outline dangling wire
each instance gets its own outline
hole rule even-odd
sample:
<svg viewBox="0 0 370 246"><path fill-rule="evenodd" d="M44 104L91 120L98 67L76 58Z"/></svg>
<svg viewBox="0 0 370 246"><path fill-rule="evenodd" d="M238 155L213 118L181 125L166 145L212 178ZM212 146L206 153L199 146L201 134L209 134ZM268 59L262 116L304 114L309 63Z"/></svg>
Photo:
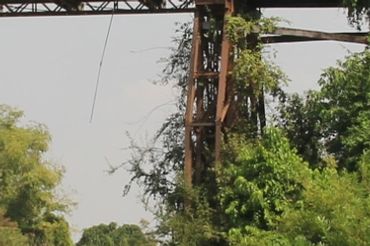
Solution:
<svg viewBox="0 0 370 246"><path fill-rule="evenodd" d="M95 105L97 97L98 90L100 81L101 72L107 46L109 38L112 25L113 21L114 13L114 9L113 7L112 14L110 20L108 29L106 37L102 54L100 61L99 66L96 83L94 96L93 99L92 107L91 111L90 118L89 122L92 123L93 118L95 109Z"/></svg>

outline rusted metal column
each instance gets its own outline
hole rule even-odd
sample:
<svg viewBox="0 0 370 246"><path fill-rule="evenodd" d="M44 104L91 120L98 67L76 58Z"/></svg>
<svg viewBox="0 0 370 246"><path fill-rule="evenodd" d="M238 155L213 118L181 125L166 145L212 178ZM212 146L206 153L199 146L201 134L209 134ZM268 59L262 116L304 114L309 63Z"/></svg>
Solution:
<svg viewBox="0 0 370 246"><path fill-rule="evenodd" d="M201 41L200 32L200 15L199 10L195 12L193 31L192 49L191 58L191 63L188 81L187 102L186 110L185 115L185 150L184 173L184 177L185 183L188 187L192 186L193 160L193 143L192 139L193 123L193 119L194 103L196 90L195 79L195 75L198 69L200 60L200 45Z"/></svg>
<svg viewBox="0 0 370 246"><path fill-rule="evenodd" d="M234 12L234 0L225 0L225 11L223 33L221 51L221 68L219 77L217 99L216 115L215 124L215 159L216 165L221 164L221 154L222 132L222 128L225 116L226 116L228 108L228 104L226 104L226 92L228 80L228 74L230 67L231 53L232 49L232 45L226 34L226 27L227 17L232 15Z"/></svg>

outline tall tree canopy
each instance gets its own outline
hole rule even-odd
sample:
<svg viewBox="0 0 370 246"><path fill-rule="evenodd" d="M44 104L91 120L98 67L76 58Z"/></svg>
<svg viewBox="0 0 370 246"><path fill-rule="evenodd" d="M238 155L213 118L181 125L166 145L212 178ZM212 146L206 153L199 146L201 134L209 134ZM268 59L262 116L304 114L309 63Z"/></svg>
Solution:
<svg viewBox="0 0 370 246"><path fill-rule="evenodd" d="M79 246L134 246L138 245L143 246L154 246L157 244L150 237L144 234L140 228L136 225L126 225L119 226L115 223L111 223L107 225L103 224L93 226L84 230L82 237L76 245Z"/></svg>
<svg viewBox="0 0 370 246"><path fill-rule="evenodd" d="M360 161L361 171L356 173L339 172L334 165L315 171L302 159L281 130L270 128L260 140L234 143L232 148L236 153L221 173L219 185L220 189L219 197L226 216L227 228L227 239L230 245L367 245L370 241L370 209L370 202L368 180L370 162L366 158Z"/></svg>
<svg viewBox="0 0 370 246"><path fill-rule="evenodd" d="M5 212L0 214L10 220L14 228L18 227L22 233L28 237L28 241L30 245L54 245L67 246L73 244L71 239L68 225L61 213L68 208L67 204L60 199L56 194L56 189L62 178L62 170L54 166L45 159L44 154L47 151L50 137L44 126L40 125L27 125L25 126L20 123L23 113L4 105L0 105L0 210ZM12 229L12 233L18 233L17 229Z"/></svg>
<svg viewBox="0 0 370 246"><path fill-rule="evenodd" d="M367 49L367 51L350 56L344 62L340 62L337 67L333 67L326 70L319 81L320 91L311 91L303 98L296 94L288 96L286 101L281 104L279 108L279 126L283 128L287 133L292 142L299 152L311 165L318 166L324 165L323 159L331 155L335 158L337 165L350 171L358 170L358 162L365 150L370 148L370 69L370 53Z"/></svg>

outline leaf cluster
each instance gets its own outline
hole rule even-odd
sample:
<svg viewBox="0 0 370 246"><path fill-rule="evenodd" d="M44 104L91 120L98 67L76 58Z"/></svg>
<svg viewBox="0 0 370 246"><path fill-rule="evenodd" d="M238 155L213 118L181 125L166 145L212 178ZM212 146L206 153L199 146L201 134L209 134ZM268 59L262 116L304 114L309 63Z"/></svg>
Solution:
<svg viewBox="0 0 370 246"><path fill-rule="evenodd" d="M278 108L279 114L277 118L278 125L284 129L287 133L289 138L302 156L314 166L319 167L325 165L324 159L329 155L334 156L339 167L352 171L357 169L357 163L364 150L370 147L369 139L370 85L370 52L367 50L361 53L355 54L347 58L345 62L339 63L337 67L330 68L325 71L319 81L320 91L311 91L303 98L297 95L287 96Z"/></svg>
<svg viewBox="0 0 370 246"><path fill-rule="evenodd" d="M126 224L119 226L113 222L109 224L102 224L98 225L85 229L81 238L75 246L95 246L99 245L103 246L134 246L138 245L145 246L152 246L156 245L155 241L146 236L142 231L139 226Z"/></svg>
<svg viewBox="0 0 370 246"><path fill-rule="evenodd" d="M286 80L287 80L285 75L280 69L280 68L271 62L262 58L260 52L253 50L245 49L240 51L239 55L235 62L233 70L233 78L240 84L246 86L252 86L255 90L256 96L260 95L263 92L274 92L278 89L281 84L285 84Z"/></svg>
<svg viewBox="0 0 370 246"><path fill-rule="evenodd" d="M354 25L359 29L361 29L361 25L364 21L364 18L366 18L370 25L370 2L367 0L342 0L343 5L347 8L348 12L348 19L350 23L350 24Z"/></svg>
<svg viewBox="0 0 370 246"><path fill-rule="evenodd" d="M23 126L19 123L23 113L4 105L0 105L0 207L4 212L6 217L15 222L24 235L28 236L31 245L40 245L44 244L51 245L72 245L68 225L61 213L68 209L68 204L56 196L55 191L62 178L62 170L59 168L50 164L42 155L47 151L50 137L44 126L38 125Z"/></svg>
<svg viewBox="0 0 370 246"><path fill-rule="evenodd" d="M305 185L306 180L310 173L308 166L291 147L288 140L283 136L282 132L276 129L267 129L263 139L245 143L239 145L235 159L228 160L227 167L221 173L219 183L220 189L219 196L220 202L226 213L230 219L233 227L244 227L248 225L267 230L273 228L275 224L286 207L290 202L298 201L301 196L302 189Z"/></svg>
<svg viewBox="0 0 370 246"><path fill-rule="evenodd" d="M227 237L230 245L367 245L370 241L370 217L369 208L370 204L369 189L369 154L363 155L360 162L361 170L355 173L339 172L336 168L310 169L307 163L302 160L281 130L272 128L267 130L265 135L260 141L253 143L234 144L233 148L240 145L236 159L231 161L222 172L222 178L220 182L220 201L229 220L229 226Z"/></svg>
<svg viewBox="0 0 370 246"><path fill-rule="evenodd" d="M4 211L0 210L0 245L13 246L28 246L28 238L22 234L21 230L19 229L17 224L4 216Z"/></svg>
<svg viewBox="0 0 370 246"><path fill-rule="evenodd" d="M265 34L275 32L277 24L282 20L276 17L266 18L250 18L243 16L238 16L231 16L227 17L226 22L227 22L226 29L226 33L230 41L234 44L238 44L244 47L247 41L247 36L253 33Z"/></svg>
<svg viewBox="0 0 370 246"><path fill-rule="evenodd" d="M235 52L236 58L233 70L233 79L235 79L240 86L252 86L254 89L254 93L258 96L262 91L269 92L275 92L281 84L285 84L288 81L285 75L278 66L263 57L262 52L262 47L259 43L261 35L267 33L271 33L275 30L277 25L281 20L278 18L267 18L251 19L240 16L227 18L226 32L228 37L235 47Z"/></svg>

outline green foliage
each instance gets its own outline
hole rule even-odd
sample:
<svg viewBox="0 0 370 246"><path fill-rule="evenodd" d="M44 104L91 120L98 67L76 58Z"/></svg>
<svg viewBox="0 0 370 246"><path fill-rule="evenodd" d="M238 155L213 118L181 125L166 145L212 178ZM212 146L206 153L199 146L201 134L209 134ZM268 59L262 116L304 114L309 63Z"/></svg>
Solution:
<svg viewBox="0 0 370 246"><path fill-rule="evenodd" d="M370 193L370 149L367 149L361 157L359 161L359 172L358 170L359 179L361 183L366 190L369 195Z"/></svg>
<svg viewBox="0 0 370 246"><path fill-rule="evenodd" d="M336 68L330 68L325 71L319 82L320 90L309 92L305 100L297 95L289 96L280 109L279 125L285 129L292 144L297 147L299 153L309 162L311 167L322 167L314 171L311 179L304 188L303 196L300 203L290 205L281 218L276 230L288 237L290 241L300 239L306 245L312 244L337 245L368 245L370 241L369 225L370 221L369 206L369 174L370 160L369 155L370 143L369 127L370 105L370 54L368 50L364 52L350 56ZM338 172L337 166L352 173L345 171Z"/></svg>
<svg viewBox="0 0 370 246"><path fill-rule="evenodd" d="M192 27L191 23L176 23L177 27L176 32L176 37L172 40L176 44L176 48L171 49L172 53L170 54L169 58L160 60L166 64L163 70L163 75L158 83L163 84L174 83L176 88L180 90L181 95L176 105L178 110L167 118L152 140L145 146L141 146L132 140L129 148L131 152L131 156L128 161L123 164L128 166L132 176L129 182L124 189L124 194L128 193L133 183L137 183L143 188L144 192L145 200L152 198L158 200L159 205L163 204L168 197L176 197L176 183L173 178L183 170L184 148L183 150L184 136L184 120L186 89L192 41ZM114 172L118 168L114 168L110 171Z"/></svg>
<svg viewBox="0 0 370 246"><path fill-rule="evenodd" d="M193 27L191 22L187 22L183 23L176 23L176 28L175 32L176 34L172 41L176 46L175 48L171 48L171 55L167 58L163 58L159 61L166 64L162 72L163 75L160 79L160 83L165 84L174 83L178 87L182 89L182 92L185 92L187 83L188 73L189 68L190 64L190 60L192 45L192 37ZM178 99L181 100L181 98Z"/></svg>
<svg viewBox="0 0 370 246"><path fill-rule="evenodd" d="M370 156L368 151L363 154L359 164L361 168L359 173L338 172L335 168L326 168L313 171L309 169L307 163L303 162L279 129L267 129L264 139L254 142L242 142L238 140L231 145L232 152L231 156L237 153L236 157L221 171L219 198L228 219L228 238L230 245L367 245L370 241L370 209L369 184Z"/></svg>
<svg viewBox="0 0 370 246"><path fill-rule="evenodd" d="M367 245L370 241L370 200L368 194L361 183L357 181L357 175L344 173L339 175L335 169L325 169L321 171L316 170L313 174L312 181L305 186L302 202L299 207L292 205L290 209L286 210L278 227L278 231L285 233L291 240L299 236L314 244L335 245Z"/></svg>
<svg viewBox="0 0 370 246"><path fill-rule="evenodd" d="M254 92L257 96L264 91L267 92L272 92L278 89L279 85L286 83L287 79L283 72L276 65L262 57L261 51L262 47L258 43L261 34L270 33L274 31L280 19L276 18L269 18L249 19L239 16L227 18L226 32L230 40L237 48L236 50L237 58L234 65L233 72L233 77L237 82L243 86L251 86L254 88ZM253 48L248 47L250 42ZM249 36L254 37L249 40ZM255 35L258 31L259 35Z"/></svg>
<svg viewBox="0 0 370 246"><path fill-rule="evenodd" d="M284 129L288 138L298 151L298 152L310 165L315 167L321 164L321 154L323 147L321 140L322 138L321 127L318 107L316 105L315 93L309 92L306 97L306 100L297 94L294 94L284 97L278 108L279 115L275 120L278 126Z"/></svg>
<svg viewBox="0 0 370 246"><path fill-rule="evenodd" d="M80 246L134 246L138 245L143 246L152 246L156 245L155 242L148 238L141 230L137 225L125 225L119 226L115 223L111 223L108 225L102 224L85 229L82 236L81 240L75 245Z"/></svg>
<svg viewBox="0 0 370 246"><path fill-rule="evenodd" d="M278 89L280 84L285 84L286 78L284 74L278 66L267 60L261 58L261 54L259 52L253 51L249 49L245 49L240 52L239 56L236 60L233 70L233 77L238 83L243 85L248 86L252 85L257 96L264 91L265 92L272 92Z"/></svg>
<svg viewBox="0 0 370 246"><path fill-rule="evenodd" d="M22 233L15 222L13 222L8 219L4 217L4 212L0 210L0 246L28 246L28 238L22 234Z"/></svg>
<svg viewBox="0 0 370 246"><path fill-rule="evenodd" d="M346 135L343 139L343 143L344 147L348 152L348 154L346 154L347 160L344 162L349 164L346 165L351 165L352 163L356 163L359 159L359 155L365 150L370 149L370 110L368 111L359 113L357 118L354 121L353 125L350 126Z"/></svg>
<svg viewBox="0 0 370 246"><path fill-rule="evenodd" d="M320 110L320 116L323 126L323 136L327 139L326 144L327 151L335 156L341 165L351 170L355 169L355 162L365 148L370 148L368 134L365 127L369 128L370 102L370 50L354 55L346 59L345 63L339 63L339 68L330 68L326 70L319 82L321 89L317 99L317 103ZM368 139L364 143L360 139Z"/></svg>
<svg viewBox="0 0 370 246"><path fill-rule="evenodd" d="M348 11L348 18L351 24L356 25L359 30L364 19L364 17L369 19L370 17L370 2L367 0L342 0L344 6L347 7Z"/></svg>
<svg viewBox="0 0 370 246"><path fill-rule="evenodd" d="M25 126L20 126L19 122L23 113L6 106L0 104L0 208L4 209L6 217L17 223L22 232L28 236L31 241L31 245L73 245L70 237L68 225L62 217L54 214L64 211L67 207L66 203L61 202L55 194L55 189L60 182L62 177L62 171L58 168L54 167L43 158L43 155L47 150L50 137L46 129L42 125Z"/></svg>
<svg viewBox="0 0 370 246"><path fill-rule="evenodd" d="M178 179L176 192L165 202L167 202L156 214L159 226L156 232L157 236L161 239L161 245L174 246L174 245L189 246L195 246L199 245L204 246L208 246L219 245L224 239L224 235L220 231L218 223L215 223L215 209L211 207L208 198L207 189L199 187L194 187L190 189L184 184L182 179ZM182 202L185 196L188 205L184 206ZM176 200L181 202L173 202L174 194L176 194Z"/></svg>
<svg viewBox="0 0 370 246"><path fill-rule="evenodd" d="M276 17L268 18L261 18L255 19L247 18L240 16L236 16L234 17L228 17L227 20L226 32L228 37L232 43L241 45L243 48L247 43L247 36L253 33L258 33L262 34L271 33L275 31L277 24L282 20Z"/></svg>
<svg viewBox="0 0 370 246"><path fill-rule="evenodd" d="M364 150L370 147L369 139L370 91L370 52L367 50L361 53L355 54L349 57L337 67L330 68L326 70L319 81L320 91L308 93L306 100L303 99L296 95L290 96L279 108L280 114L279 125L287 131L289 139L298 150L300 154L314 166L322 166L324 157L328 155L333 155L338 163L339 167L352 171L357 169L357 162Z"/></svg>
<svg viewBox="0 0 370 246"><path fill-rule="evenodd" d="M220 177L220 201L228 216L233 227L242 228L250 226L266 230L273 228L286 207L289 203L297 201L301 196L302 188L305 184L310 173L308 167L297 154L295 150L291 148L288 141L283 135L281 131L272 128L267 130L265 135L262 140L243 144L236 150L237 154L236 158L229 163L221 173Z"/></svg>
<svg viewBox="0 0 370 246"><path fill-rule="evenodd" d="M209 245L211 246L213 241L219 241L219 236L215 230L211 220L212 214L212 210L206 201L202 201L201 203L194 203L193 208L186 210L181 210L176 212L172 211L168 211L162 218L162 222L158 232L164 231L164 234L170 232L167 236L172 236L167 241L163 235L161 235L164 239L163 245L177 245L184 246Z"/></svg>
<svg viewBox="0 0 370 246"><path fill-rule="evenodd" d="M39 236L35 238L36 241L35 245L43 244L57 246L67 246L74 245L70 234L70 230L69 225L63 216L59 216L50 213L50 214L44 216L43 220L37 225L37 229L39 234Z"/></svg>
<svg viewBox="0 0 370 246"><path fill-rule="evenodd" d="M185 84L188 66L190 38L189 26L184 26L184 36L177 40L181 46L170 59L165 82L176 79L182 91L179 101L179 112L167 119L155 138L157 144L163 144L158 147L154 144L144 148L133 144L134 155L130 161L133 177L130 182L136 181L143 187L145 195L157 198L156 211L159 226L156 234L164 245L321 245L366 245L370 243L369 234L370 153L369 148L370 104L369 51L350 56L336 68L328 68L319 80L320 90L308 92L305 99L298 95L285 95L278 86L287 79L275 65L264 59L261 46L254 46L259 39L256 30L264 33L273 32L278 19L252 19L246 20L241 17L229 17L226 31L234 46L234 53L237 59L234 65L233 78L236 82L238 106L235 113L239 126L225 129L224 140L227 146L223 154L223 169L216 171L209 167L202 175L202 184L189 191L177 177L182 176L183 162L183 141ZM278 127L266 129L259 134L255 134L258 123L257 116L262 105L264 114L263 92L280 97L279 116L274 119ZM212 39L212 27L215 23L210 19L211 28L206 37ZM212 155L207 143L204 148ZM248 124L255 125L252 131ZM217 184L213 183L216 176ZM208 165L208 159L203 161Z"/></svg>
<svg viewBox="0 0 370 246"><path fill-rule="evenodd" d="M232 246L288 246L292 245L292 244L287 237L280 233L272 231L267 231L259 229L255 227L250 226L246 226L246 227L242 229L238 228L234 228L230 230L228 234L229 244Z"/></svg>

